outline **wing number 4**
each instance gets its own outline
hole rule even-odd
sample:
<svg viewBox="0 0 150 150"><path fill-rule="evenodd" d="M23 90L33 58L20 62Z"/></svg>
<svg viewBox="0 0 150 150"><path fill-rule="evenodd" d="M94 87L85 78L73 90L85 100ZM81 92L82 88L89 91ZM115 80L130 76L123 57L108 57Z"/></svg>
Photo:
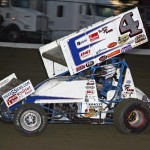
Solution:
<svg viewBox="0 0 150 150"><path fill-rule="evenodd" d="M142 33L142 29L138 29L139 25L139 21L138 20L136 21L133 20L133 13L131 12L129 13L124 15L121 20L119 27L120 33L122 34L126 34L124 33L130 32L129 36L132 37L137 35L141 33Z"/></svg>

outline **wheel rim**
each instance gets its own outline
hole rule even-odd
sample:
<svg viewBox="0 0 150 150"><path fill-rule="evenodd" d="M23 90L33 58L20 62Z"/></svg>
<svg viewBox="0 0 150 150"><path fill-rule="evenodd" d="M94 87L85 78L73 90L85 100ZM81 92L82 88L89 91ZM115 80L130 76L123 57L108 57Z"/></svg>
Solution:
<svg viewBox="0 0 150 150"><path fill-rule="evenodd" d="M41 118L40 114L36 111L32 110L29 110L25 112L21 115L20 121L20 125L21 123L22 128L28 131L34 131L40 127L41 123Z"/></svg>
<svg viewBox="0 0 150 150"><path fill-rule="evenodd" d="M143 126L145 124L146 120L144 113L140 110L134 110L130 112L127 119L129 126L133 128L139 128Z"/></svg>

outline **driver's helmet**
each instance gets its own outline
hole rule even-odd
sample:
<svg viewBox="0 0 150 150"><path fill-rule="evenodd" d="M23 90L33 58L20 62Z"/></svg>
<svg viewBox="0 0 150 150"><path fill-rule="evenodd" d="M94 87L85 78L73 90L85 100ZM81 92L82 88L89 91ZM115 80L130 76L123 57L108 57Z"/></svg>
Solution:
<svg viewBox="0 0 150 150"><path fill-rule="evenodd" d="M116 71L116 69L114 65L110 64L107 65L106 65L102 68L101 72L101 76L104 77L106 78L104 79L107 79L113 77Z"/></svg>

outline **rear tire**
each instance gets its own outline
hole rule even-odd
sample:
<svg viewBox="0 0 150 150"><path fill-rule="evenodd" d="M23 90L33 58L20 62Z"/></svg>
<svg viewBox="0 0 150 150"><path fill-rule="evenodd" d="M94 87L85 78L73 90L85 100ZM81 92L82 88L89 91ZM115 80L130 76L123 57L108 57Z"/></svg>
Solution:
<svg viewBox="0 0 150 150"><path fill-rule="evenodd" d="M121 132L125 134L138 134L142 132L148 127L149 123L149 111L150 113L148 106L143 102L139 100L135 99L127 99L129 100L125 100L117 105L115 108L113 116L114 124L115 127Z"/></svg>
<svg viewBox="0 0 150 150"><path fill-rule="evenodd" d="M14 125L17 131L26 136L35 136L40 134L46 129L48 122L47 116L45 111L40 105L32 103L28 103L30 104L25 104L21 106L21 107L17 109L14 115Z"/></svg>

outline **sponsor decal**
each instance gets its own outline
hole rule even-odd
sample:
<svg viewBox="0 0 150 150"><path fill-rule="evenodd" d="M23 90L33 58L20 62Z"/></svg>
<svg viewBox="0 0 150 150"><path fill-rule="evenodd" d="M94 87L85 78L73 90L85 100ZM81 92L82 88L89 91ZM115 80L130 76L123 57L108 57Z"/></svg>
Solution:
<svg viewBox="0 0 150 150"><path fill-rule="evenodd" d="M135 40L132 40L127 43L130 44L131 44L135 42Z"/></svg>
<svg viewBox="0 0 150 150"><path fill-rule="evenodd" d="M124 52L129 51L127 50L132 49L132 46L130 45L126 45L128 46L123 47L121 51Z"/></svg>
<svg viewBox="0 0 150 150"><path fill-rule="evenodd" d="M117 42L113 42L111 43L106 47L111 48L112 48L116 46L117 44Z"/></svg>
<svg viewBox="0 0 150 150"><path fill-rule="evenodd" d="M88 41L86 40L88 39L85 39L81 41L77 41L77 45L79 46Z"/></svg>
<svg viewBox="0 0 150 150"><path fill-rule="evenodd" d="M17 101L19 97L18 98L17 94L13 95L12 96L8 98L7 103L8 106L10 106L17 102Z"/></svg>
<svg viewBox="0 0 150 150"><path fill-rule="evenodd" d="M131 96L134 92L134 89L130 88L130 85L126 85L124 86L125 90L125 93L124 91L123 97L127 97L128 94L131 98Z"/></svg>
<svg viewBox="0 0 150 150"><path fill-rule="evenodd" d="M108 58L107 57L105 54L103 57L102 55L99 59L99 61L104 61Z"/></svg>
<svg viewBox="0 0 150 150"><path fill-rule="evenodd" d="M110 58L119 54L120 54L120 49L119 49L117 50L116 50L108 54L107 55L108 58Z"/></svg>
<svg viewBox="0 0 150 150"><path fill-rule="evenodd" d="M135 43L140 43L140 42L145 40L146 38L147 37L143 34L139 34L141 35L137 35L135 39Z"/></svg>
<svg viewBox="0 0 150 150"><path fill-rule="evenodd" d="M94 63L94 61L90 61L86 63L86 67L89 67L93 65Z"/></svg>
<svg viewBox="0 0 150 150"><path fill-rule="evenodd" d="M91 95L95 93L94 90L87 90L86 93L87 95Z"/></svg>
<svg viewBox="0 0 150 150"><path fill-rule="evenodd" d="M118 42L119 44L123 44L129 40L129 35L127 34L119 37L118 38Z"/></svg>
<svg viewBox="0 0 150 150"><path fill-rule="evenodd" d="M105 48L103 49L99 49L96 53L97 55L105 51L106 50L108 49Z"/></svg>
<svg viewBox="0 0 150 150"><path fill-rule="evenodd" d="M89 44L89 42L86 36L81 38L80 38L75 41L76 48L79 49Z"/></svg>
<svg viewBox="0 0 150 150"><path fill-rule="evenodd" d="M108 26L104 27L100 30L99 31L100 34L102 32L107 34L108 33L112 32L114 30L112 29L108 29Z"/></svg>
<svg viewBox="0 0 150 150"><path fill-rule="evenodd" d="M93 33L90 35L89 36L90 41L92 42L98 39L99 39L99 35L98 32L94 32L96 33Z"/></svg>
<svg viewBox="0 0 150 150"><path fill-rule="evenodd" d="M91 53L91 50L86 50L81 52L80 53L80 57L82 60L87 58Z"/></svg>
<svg viewBox="0 0 150 150"><path fill-rule="evenodd" d="M14 73L10 75L4 79L0 81L0 87L4 86L5 85L9 82L14 78L16 78L16 75Z"/></svg>
<svg viewBox="0 0 150 150"><path fill-rule="evenodd" d="M127 80L126 82L127 84L131 84L131 80Z"/></svg>
<svg viewBox="0 0 150 150"><path fill-rule="evenodd" d="M134 92L134 89L132 89L131 90L130 85L126 85L124 86L126 91L129 92Z"/></svg>
<svg viewBox="0 0 150 150"><path fill-rule="evenodd" d="M94 85L94 82L89 82L85 85Z"/></svg>
<svg viewBox="0 0 150 150"><path fill-rule="evenodd" d="M81 65L77 67L76 70L77 72L84 69L85 67L85 65Z"/></svg>
<svg viewBox="0 0 150 150"><path fill-rule="evenodd" d="M89 106L102 106L102 104L100 103L89 103Z"/></svg>
<svg viewBox="0 0 150 150"><path fill-rule="evenodd" d="M34 92L34 89L30 81L30 80L27 81L14 88L6 93L2 95L2 97L4 100L7 106L9 107L13 105L21 100Z"/></svg>
<svg viewBox="0 0 150 150"><path fill-rule="evenodd" d="M9 79L7 79L2 82L0 82L0 87L1 87L9 82Z"/></svg>
<svg viewBox="0 0 150 150"><path fill-rule="evenodd" d="M26 87L30 84L29 82L25 82L25 84L22 84L13 89L9 92L3 95L3 97L4 99L9 97L15 94L19 91Z"/></svg>
<svg viewBox="0 0 150 150"><path fill-rule="evenodd" d="M96 83L92 80L89 80L87 84L85 85L94 85Z"/></svg>
<svg viewBox="0 0 150 150"><path fill-rule="evenodd" d="M94 89L96 87L89 85L91 86L86 86L86 89Z"/></svg>

